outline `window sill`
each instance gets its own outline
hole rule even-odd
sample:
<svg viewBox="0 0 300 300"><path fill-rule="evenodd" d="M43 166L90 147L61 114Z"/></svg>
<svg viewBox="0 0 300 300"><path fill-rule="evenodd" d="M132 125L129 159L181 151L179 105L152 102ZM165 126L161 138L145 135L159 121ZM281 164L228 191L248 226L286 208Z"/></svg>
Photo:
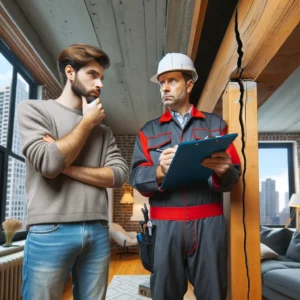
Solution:
<svg viewBox="0 0 300 300"><path fill-rule="evenodd" d="M25 243L25 240L21 240L21 241L14 242L12 247L6 247L0 246L0 257L4 256L21 251L23 251Z"/></svg>

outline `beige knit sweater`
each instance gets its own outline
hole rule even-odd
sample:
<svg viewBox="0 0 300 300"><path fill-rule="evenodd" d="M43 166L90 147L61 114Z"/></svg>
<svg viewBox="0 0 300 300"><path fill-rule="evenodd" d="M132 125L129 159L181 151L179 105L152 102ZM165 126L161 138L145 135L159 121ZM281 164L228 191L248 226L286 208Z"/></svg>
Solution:
<svg viewBox="0 0 300 300"><path fill-rule="evenodd" d="M46 144L42 139L47 133L57 139L64 136L76 126L82 120L82 112L64 106L53 100L27 100L21 102L18 107L18 122L22 145L22 152L26 159L26 175L27 213L27 227L33 224L52 223L73 222L93 220L108 220L108 202L106 189L82 183L62 174L64 167L64 159L55 143ZM110 129L103 125L98 125L91 132L81 152L72 165L91 167L108 167L113 170L114 178L114 187L121 187L127 179L128 169L126 162L122 157Z"/></svg>

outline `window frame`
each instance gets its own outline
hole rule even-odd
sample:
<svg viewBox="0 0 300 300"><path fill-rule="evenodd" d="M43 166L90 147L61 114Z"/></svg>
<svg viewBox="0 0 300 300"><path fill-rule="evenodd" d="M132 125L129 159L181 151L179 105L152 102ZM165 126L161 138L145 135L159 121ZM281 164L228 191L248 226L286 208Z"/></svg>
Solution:
<svg viewBox="0 0 300 300"><path fill-rule="evenodd" d="M294 146L292 141L290 142L281 142L263 141L259 141L258 148L259 149L286 149L287 151L288 176L289 192L289 198L290 200L292 194L295 193L295 180L294 159ZM263 224L259 224L262 226L266 226L272 228L284 228L285 224L273 225ZM291 222L290 226L288 227L292 228L296 228L296 218L294 217ZM293 209L294 208L290 208L290 216L291 216Z"/></svg>
<svg viewBox="0 0 300 300"><path fill-rule="evenodd" d="M0 52L3 56L13 67L12 74L11 88L9 110L8 123L7 138L6 147L0 145L0 166L3 171L0 177L0 222L1 220L0 229L0 245L5 242L5 237L3 232L2 223L5 219L7 185L8 167L9 157L16 159L25 163L25 158L17 154L12 151L14 127L16 98L17 83L17 79L18 73L24 79L29 86L29 99L37 99L38 83L26 68L14 54L4 42L1 38L0 40ZM20 231L15 234L14 241L25 239L27 235L27 231Z"/></svg>

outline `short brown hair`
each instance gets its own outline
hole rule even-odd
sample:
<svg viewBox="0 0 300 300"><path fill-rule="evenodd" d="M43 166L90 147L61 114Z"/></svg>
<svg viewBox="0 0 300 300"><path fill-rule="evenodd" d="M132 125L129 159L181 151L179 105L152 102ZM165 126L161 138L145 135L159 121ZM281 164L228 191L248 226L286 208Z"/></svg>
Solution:
<svg viewBox="0 0 300 300"><path fill-rule="evenodd" d="M183 71L185 72L182 72L184 79L186 83L191 80L193 80L192 77L192 73L188 71Z"/></svg>
<svg viewBox="0 0 300 300"><path fill-rule="evenodd" d="M104 51L97 47L81 43L70 45L70 46L63 50L59 56L57 62L58 70L60 74L61 80L63 85L65 85L67 81L67 77L65 71L65 67L68 65L72 66L75 71L78 71L84 66L88 63L94 60L97 62L105 69L109 68L110 64L110 60L108 56Z"/></svg>

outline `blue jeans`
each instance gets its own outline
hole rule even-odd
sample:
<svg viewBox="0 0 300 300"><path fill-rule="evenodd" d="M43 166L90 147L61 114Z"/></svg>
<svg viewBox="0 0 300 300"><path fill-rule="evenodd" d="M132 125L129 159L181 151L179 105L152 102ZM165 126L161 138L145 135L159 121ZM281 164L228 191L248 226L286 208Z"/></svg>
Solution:
<svg viewBox="0 0 300 300"><path fill-rule="evenodd" d="M73 292L74 300L100 300L105 299L108 278L110 249L108 227L104 221L60 224L34 225L30 227L25 246L24 254L22 294L23 300L57 300L61 299L65 283L70 273L71 273L73 284Z"/></svg>

